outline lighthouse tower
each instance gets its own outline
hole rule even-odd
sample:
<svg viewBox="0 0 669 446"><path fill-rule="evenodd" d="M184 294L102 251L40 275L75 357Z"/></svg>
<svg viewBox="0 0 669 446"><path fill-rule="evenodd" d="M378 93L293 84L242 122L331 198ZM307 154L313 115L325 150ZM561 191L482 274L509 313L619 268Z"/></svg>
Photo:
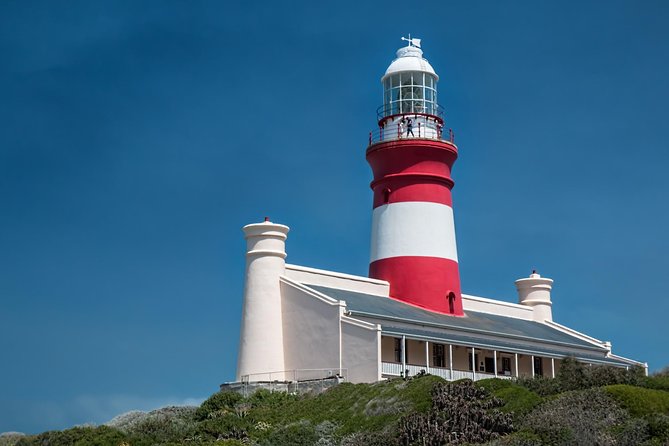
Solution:
<svg viewBox="0 0 669 446"><path fill-rule="evenodd" d="M383 104L377 111L378 129L371 133L366 157L373 171L373 212L369 277L389 281L392 298L433 311L456 316L463 316L451 191L454 184L450 174L458 153L451 131L444 132L444 113L437 101L437 74L423 55L419 40L408 37L408 46L399 49L395 60L391 63L381 80L384 92Z"/></svg>

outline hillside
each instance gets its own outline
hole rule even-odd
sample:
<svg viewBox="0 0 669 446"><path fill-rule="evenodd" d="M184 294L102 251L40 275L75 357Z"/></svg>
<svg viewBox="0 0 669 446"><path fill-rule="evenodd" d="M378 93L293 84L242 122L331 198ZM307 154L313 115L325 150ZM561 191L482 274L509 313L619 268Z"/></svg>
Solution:
<svg viewBox="0 0 669 446"><path fill-rule="evenodd" d="M637 370L627 371L602 367L584 367L574 361L566 360L556 379L537 378L514 381L493 379L473 383L468 380L450 383L429 375L370 384L342 384L318 395L293 395L260 391L247 398L231 393L216 393L199 407L167 408L147 413L133 412L120 416L103 426L81 427L24 437L14 436L0 437L0 446L11 445L29 446L90 445L136 446L186 444L199 445L243 445L392 446L409 445L432 446L448 444L484 444L500 446L567 445L632 445L669 446L669 372L646 377Z"/></svg>

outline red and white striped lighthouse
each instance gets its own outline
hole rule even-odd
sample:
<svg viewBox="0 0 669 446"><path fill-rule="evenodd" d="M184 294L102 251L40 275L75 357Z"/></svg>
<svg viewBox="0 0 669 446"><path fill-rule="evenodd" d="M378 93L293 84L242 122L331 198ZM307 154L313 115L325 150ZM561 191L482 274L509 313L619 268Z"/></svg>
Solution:
<svg viewBox="0 0 669 446"><path fill-rule="evenodd" d="M381 80L384 88L384 101L378 112L378 129L371 134L366 156L374 175L371 185L374 194L371 244L370 277L389 281L391 297L432 311L458 316L464 315L462 305L451 192L454 183L451 177L451 169L457 157L457 148L454 143L451 130L444 132L444 113L437 101L437 75L420 50L420 40L408 37L408 46L398 49L396 58L390 65Z"/></svg>

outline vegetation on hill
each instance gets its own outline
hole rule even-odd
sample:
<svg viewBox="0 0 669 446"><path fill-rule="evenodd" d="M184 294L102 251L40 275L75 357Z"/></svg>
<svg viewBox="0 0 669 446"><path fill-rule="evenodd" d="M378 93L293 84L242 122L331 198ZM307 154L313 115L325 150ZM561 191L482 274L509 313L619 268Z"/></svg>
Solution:
<svg viewBox="0 0 669 446"><path fill-rule="evenodd" d="M584 445L625 445L669 446L669 370L646 378L640 370L627 371L605 367L586 367L568 358L562 364L557 377L513 380L489 379L474 383L468 380L448 383L435 376L425 375L370 384L342 384L317 395L296 395L259 391L247 398L234 393L217 392L197 408L167 408L147 413L133 412L119 416L106 425L94 427L81 427L29 436L0 436L0 445L41 446L78 445L142 446L188 444L196 445L321 446L424 446L478 444L493 446Z"/></svg>

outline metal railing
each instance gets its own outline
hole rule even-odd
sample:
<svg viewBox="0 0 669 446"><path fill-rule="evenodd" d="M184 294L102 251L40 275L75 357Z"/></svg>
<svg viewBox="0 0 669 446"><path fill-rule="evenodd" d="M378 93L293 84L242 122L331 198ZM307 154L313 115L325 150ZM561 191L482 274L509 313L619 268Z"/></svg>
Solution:
<svg viewBox="0 0 669 446"><path fill-rule="evenodd" d="M402 363L382 362L382 375L391 376L414 376L422 372L442 377L446 380L453 381L463 379L467 379L478 380L492 378L496 377L502 379L512 379L512 376L507 375L490 373L466 371L453 369L452 372L450 369L441 367L430 367L423 365L406 364L404 367Z"/></svg>
<svg viewBox="0 0 669 446"><path fill-rule="evenodd" d="M241 383L258 382L294 382L318 380L334 378L340 378L346 381L347 375L347 368L323 368L321 369L298 369L279 371L265 372L243 375L241 375Z"/></svg>
<svg viewBox="0 0 669 446"><path fill-rule="evenodd" d="M431 122L418 122L410 127L403 124L401 122L389 122L387 126L381 127L369 132L369 137L368 144L370 145L386 141L391 141L413 139L424 139L450 142L454 144L454 133L452 129L444 129L442 124L437 121ZM415 114L408 117L414 118Z"/></svg>

